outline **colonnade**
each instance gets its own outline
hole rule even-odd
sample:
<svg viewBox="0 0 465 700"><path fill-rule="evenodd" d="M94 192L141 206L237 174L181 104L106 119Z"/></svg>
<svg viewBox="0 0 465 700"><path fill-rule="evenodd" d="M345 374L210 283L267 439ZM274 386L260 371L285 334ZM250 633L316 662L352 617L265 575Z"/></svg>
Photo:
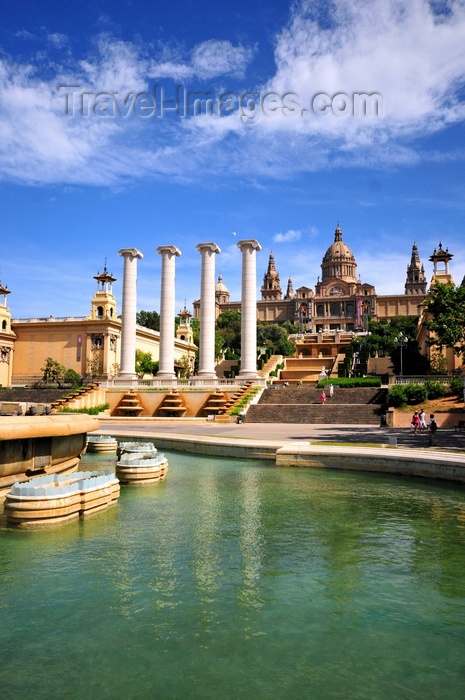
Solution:
<svg viewBox="0 0 465 700"><path fill-rule="evenodd" d="M260 244L254 239L240 240L237 245L242 254L241 333L241 369L238 377L245 379L258 379L257 366L256 324L256 252L261 250ZM195 248L201 255L200 316L199 369L196 377L201 380L215 380L215 255L222 252L215 242L199 243ZM161 255L162 261L160 301L160 324L159 369L156 378L166 380L175 379L174 364L175 320L175 260L182 252L174 245L158 246L156 253ZM135 379L137 260L143 258L143 254L136 248L124 248L117 253L124 258L123 280L120 378Z"/></svg>

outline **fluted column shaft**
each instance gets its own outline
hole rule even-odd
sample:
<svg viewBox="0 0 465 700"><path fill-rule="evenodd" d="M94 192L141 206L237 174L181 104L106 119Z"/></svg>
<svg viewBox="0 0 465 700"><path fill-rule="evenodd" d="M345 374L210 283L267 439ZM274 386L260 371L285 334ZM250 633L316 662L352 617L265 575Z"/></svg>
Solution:
<svg viewBox="0 0 465 700"><path fill-rule="evenodd" d="M261 251L261 245L254 239L249 240L241 240L236 244L242 253L242 284L241 307L241 368L239 376L243 378L257 378L257 342L256 338L257 328L256 276L256 251Z"/></svg>
<svg viewBox="0 0 465 700"><path fill-rule="evenodd" d="M121 347L121 359L119 376L126 378L135 378L136 323L137 301L137 260L143 258L143 254L136 248L126 248L118 251L118 255L124 257L122 304Z"/></svg>
<svg viewBox="0 0 465 700"><path fill-rule="evenodd" d="M201 270L200 315L199 371L198 376L203 378L212 379L216 378L215 365L215 255L221 252L220 248L213 242L201 243L196 246L196 250L200 252L202 257Z"/></svg>
<svg viewBox="0 0 465 700"><path fill-rule="evenodd" d="M178 248L173 245L168 246L160 246L155 251L162 256L161 288L160 301L160 334L159 357L159 370L157 374L157 378L166 379L175 379L174 364L175 320L175 257L182 255Z"/></svg>

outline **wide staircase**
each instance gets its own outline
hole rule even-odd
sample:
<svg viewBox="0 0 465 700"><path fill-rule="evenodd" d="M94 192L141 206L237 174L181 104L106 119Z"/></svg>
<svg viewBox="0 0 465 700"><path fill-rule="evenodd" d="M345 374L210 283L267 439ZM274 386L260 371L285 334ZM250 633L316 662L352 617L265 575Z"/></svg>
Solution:
<svg viewBox="0 0 465 700"><path fill-rule="evenodd" d="M327 402L323 405L320 400L321 390L314 387L291 387L266 389L257 404L251 406L247 412L245 419L245 423L294 423L301 424L305 423L314 424L360 424L379 425L386 408L387 393L386 389L360 388L341 388L335 387L333 397L327 392Z"/></svg>
<svg viewBox="0 0 465 700"><path fill-rule="evenodd" d="M281 381L285 381L291 383L305 383L305 384L317 382L321 374L323 367L328 374L336 367L334 356L322 356L320 357L286 358L285 363L285 367L281 371L279 376Z"/></svg>

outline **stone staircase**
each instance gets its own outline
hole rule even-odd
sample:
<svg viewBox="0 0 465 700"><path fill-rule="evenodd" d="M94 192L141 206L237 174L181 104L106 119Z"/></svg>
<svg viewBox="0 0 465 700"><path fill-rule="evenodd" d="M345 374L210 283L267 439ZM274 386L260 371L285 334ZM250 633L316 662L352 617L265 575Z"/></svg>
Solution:
<svg viewBox="0 0 465 700"><path fill-rule="evenodd" d="M116 407L113 411L112 415L118 416L135 417L139 416L143 412L143 408L136 393L129 393L125 393L120 401Z"/></svg>
<svg viewBox="0 0 465 700"><path fill-rule="evenodd" d="M283 355L272 355L263 366L261 370L258 370L259 377L268 378L269 372L274 370L278 364L283 363Z"/></svg>
<svg viewBox="0 0 465 700"><path fill-rule="evenodd" d="M184 416L187 410L181 396L177 390L173 390L166 395L156 413L156 415L167 417L180 417Z"/></svg>
<svg viewBox="0 0 465 700"><path fill-rule="evenodd" d="M267 389L263 392L259 403L251 406L246 414L245 422L252 423L360 424L379 425L386 406L387 393L386 389L358 388L335 388L333 398L327 396L326 404L322 405L320 399L321 390L307 387L296 388L291 386L287 388Z"/></svg>
<svg viewBox="0 0 465 700"><path fill-rule="evenodd" d="M215 368L215 372L218 378L222 379L226 378L225 375L225 371L229 377L230 370L231 372L232 367L240 365L240 360L236 359L237 360L224 360L218 363Z"/></svg>
<svg viewBox="0 0 465 700"><path fill-rule="evenodd" d="M280 380L292 383L297 383L301 382L307 384L312 383L316 383L319 379L323 366L328 374L336 368L337 370L337 364L335 364L336 356L317 356L319 357L286 358L284 368L280 373Z"/></svg>

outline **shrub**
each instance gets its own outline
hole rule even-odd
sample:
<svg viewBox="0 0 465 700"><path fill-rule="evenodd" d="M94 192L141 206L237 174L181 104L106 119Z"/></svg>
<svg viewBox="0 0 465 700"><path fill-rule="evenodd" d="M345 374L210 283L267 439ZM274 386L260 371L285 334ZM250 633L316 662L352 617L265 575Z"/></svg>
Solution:
<svg viewBox="0 0 465 700"><path fill-rule="evenodd" d="M398 384L390 387L388 394L388 402L390 406L395 407L399 407L407 403L407 395L405 385Z"/></svg>
<svg viewBox="0 0 465 700"><path fill-rule="evenodd" d="M97 415L101 412L109 408L109 403L98 405L93 407L85 408L74 409L70 408L64 408L58 409L58 412L73 413L82 413L90 415Z"/></svg>
<svg viewBox="0 0 465 700"><path fill-rule="evenodd" d="M80 374L71 368L66 370L64 377L64 382L73 386L73 387L82 385L82 378Z"/></svg>
<svg viewBox="0 0 465 700"><path fill-rule="evenodd" d="M382 383L379 377L369 378L365 377L355 378L340 377L336 378L330 378L319 381L316 388L324 388L329 384L333 384L343 388L370 387L376 388L381 387Z"/></svg>
<svg viewBox="0 0 465 700"><path fill-rule="evenodd" d="M464 386L464 381L463 377L456 376L458 377L452 377L449 382L449 389L452 394L460 398L462 397L463 390Z"/></svg>
<svg viewBox="0 0 465 700"><path fill-rule="evenodd" d="M425 384L410 383L405 385L404 385L406 396L409 403L418 404L426 401L428 397L428 392Z"/></svg>
<svg viewBox="0 0 465 700"><path fill-rule="evenodd" d="M426 389L427 393L427 397L430 399L434 399L444 397L446 394L446 389L445 385L441 382L436 381L432 380L427 380L424 385Z"/></svg>

